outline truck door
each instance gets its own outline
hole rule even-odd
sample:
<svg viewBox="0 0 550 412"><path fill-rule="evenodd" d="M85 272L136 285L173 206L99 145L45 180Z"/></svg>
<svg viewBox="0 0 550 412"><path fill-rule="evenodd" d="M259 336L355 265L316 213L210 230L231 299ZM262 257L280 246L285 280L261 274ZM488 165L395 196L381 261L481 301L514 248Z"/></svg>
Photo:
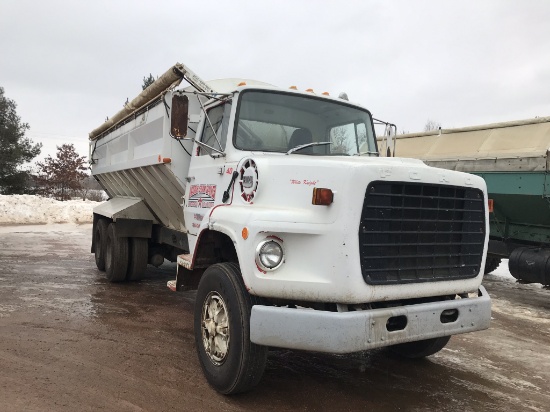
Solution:
<svg viewBox="0 0 550 412"><path fill-rule="evenodd" d="M208 219L211 210L215 205L222 204L222 197L231 180L232 170L226 167L226 158L219 152L224 152L228 137L229 121L231 109L231 101L227 101L208 108L206 111L201 134L197 139L205 145L195 143L193 150L188 177L189 181L186 190L184 212L185 222L190 235L197 235L201 224L204 219Z"/></svg>

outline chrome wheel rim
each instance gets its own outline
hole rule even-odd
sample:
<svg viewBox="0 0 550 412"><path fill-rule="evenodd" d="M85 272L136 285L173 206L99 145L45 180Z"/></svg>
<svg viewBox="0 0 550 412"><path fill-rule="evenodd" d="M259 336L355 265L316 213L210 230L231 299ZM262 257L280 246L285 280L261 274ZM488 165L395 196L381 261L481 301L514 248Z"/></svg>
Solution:
<svg viewBox="0 0 550 412"><path fill-rule="evenodd" d="M218 365L222 364L225 360L228 354L230 337L229 332L229 325L227 309L226 305L222 297L217 292L210 292L203 303L201 324L202 328L202 338L204 349L210 360L213 364Z"/></svg>

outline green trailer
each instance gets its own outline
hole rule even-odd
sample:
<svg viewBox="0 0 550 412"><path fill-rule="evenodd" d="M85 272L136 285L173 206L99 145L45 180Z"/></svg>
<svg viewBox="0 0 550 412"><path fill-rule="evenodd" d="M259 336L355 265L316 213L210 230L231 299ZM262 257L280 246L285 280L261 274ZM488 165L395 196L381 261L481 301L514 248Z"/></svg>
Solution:
<svg viewBox="0 0 550 412"><path fill-rule="evenodd" d="M493 271L499 264L502 258L509 258L509 270L513 276L526 282L535 282L550 286L550 168L548 155L550 146L550 117L462 128L448 129L419 133L400 135L390 139L386 137L379 139L380 152L391 156L417 158L432 166L476 174L484 178L488 187L490 216L490 237L486 273Z"/></svg>

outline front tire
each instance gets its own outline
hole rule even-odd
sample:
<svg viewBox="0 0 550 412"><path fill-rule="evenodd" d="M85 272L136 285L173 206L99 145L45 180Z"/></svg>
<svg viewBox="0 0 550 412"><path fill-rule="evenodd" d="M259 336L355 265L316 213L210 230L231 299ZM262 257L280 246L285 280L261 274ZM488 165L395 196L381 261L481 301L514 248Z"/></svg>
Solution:
<svg viewBox="0 0 550 412"><path fill-rule="evenodd" d="M400 356L413 359L423 358L434 354L443 349L450 340L450 336L445 336L436 338L404 343L390 346L389 349Z"/></svg>
<svg viewBox="0 0 550 412"><path fill-rule="evenodd" d="M198 356L204 375L211 386L222 394L233 394L247 391L257 385L264 371L267 358L267 348L250 342L250 317L252 305L260 303L260 299L249 294L244 285L238 265L234 263L221 263L210 266L204 273L199 284L196 298L194 318L195 339Z"/></svg>

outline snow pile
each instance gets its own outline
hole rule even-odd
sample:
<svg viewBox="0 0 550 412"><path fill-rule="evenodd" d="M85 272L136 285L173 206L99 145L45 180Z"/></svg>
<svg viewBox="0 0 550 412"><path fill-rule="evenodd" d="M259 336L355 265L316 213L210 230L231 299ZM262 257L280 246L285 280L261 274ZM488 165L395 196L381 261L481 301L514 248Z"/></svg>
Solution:
<svg viewBox="0 0 550 412"><path fill-rule="evenodd" d="M510 280L515 282L517 280L510 274L508 266L508 259L502 259L501 263L500 264L491 274L498 277L505 279Z"/></svg>
<svg viewBox="0 0 550 412"><path fill-rule="evenodd" d="M93 218L92 209L101 203L87 200L85 201L80 200L58 201L53 199L30 195L0 195L0 225L29 224L68 223L91 223Z"/></svg>

